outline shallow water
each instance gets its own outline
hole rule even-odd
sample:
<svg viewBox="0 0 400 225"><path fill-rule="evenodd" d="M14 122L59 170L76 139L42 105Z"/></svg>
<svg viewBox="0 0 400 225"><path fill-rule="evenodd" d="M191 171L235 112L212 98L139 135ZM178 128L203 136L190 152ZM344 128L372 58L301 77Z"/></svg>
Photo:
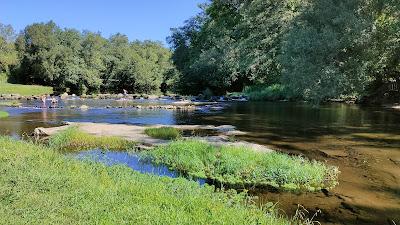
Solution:
<svg viewBox="0 0 400 225"><path fill-rule="evenodd" d="M127 166L138 172L147 174L151 174L161 176L165 176L174 178L182 176L180 173L169 169L168 167L161 165L155 165L150 162L145 161L140 158L137 154L119 151L110 151L94 150L89 151L84 151L77 154L71 154L72 156L77 158L81 160L89 160L104 163L109 166L122 164ZM206 181L202 179L193 179L201 185L205 185Z"/></svg>
<svg viewBox="0 0 400 225"><path fill-rule="evenodd" d="M39 102L23 103L29 108L2 108L10 113L10 117L0 120L0 134L6 134L18 137L25 133L31 133L36 126L55 126L64 121L120 123L129 124L205 124L220 125L231 124L248 134L236 138L267 145L274 149L292 154L300 154L312 159L320 160L339 167L342 172L340 175L339 186L328 192L301 194L261 192L252 193L260 197L260 202L277 201L280 207L290 215L294 213L298 204L303 204L311 213L321 209L322 213L316 218L324 224L394 224L400 224L400 111L376 107L361 107L356 105L336 104L323 105L316 108L300 103L233 103L222 111L210 111L206 108L195 111L178 111L123 108L105 109L106 105L122 103L109 100L85 100L84 104L89 105L91 109L84 111L77 109L65 109L72 105L79 106L83 101L66 101L63 109L34 109ZM127 104L137 104L131 102Z"/></svg>

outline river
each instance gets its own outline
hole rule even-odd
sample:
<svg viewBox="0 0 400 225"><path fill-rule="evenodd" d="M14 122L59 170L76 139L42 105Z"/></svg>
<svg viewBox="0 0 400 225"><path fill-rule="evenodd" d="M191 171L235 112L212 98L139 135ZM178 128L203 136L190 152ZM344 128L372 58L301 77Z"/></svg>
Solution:
<svg viewBox="0 0 400 225"><path fill-rule="evenodd" d="M181 111L125 108L127 104L109 100L72 100L65 103L65 109L45 109L35 108L39 103L24 102L23 108L0 108L10 113L10 117L0 120L0 133L17 137L30 134L36 126L46 127L57 126L63 121L116 123L121 124L200 124L223 125L230 124L236 126L238 130L246 132L246 134L237 138L265 145L277 150L291 154L299 154L309 158L324 161L329 164L338 166L341 172L338 186L332 190L315 193L298 194L292 193L278 193L260 190L251 194L258 196L258 202L263 203L270 201L275 202L289 215L293 215L300 204L310 211L310 215L321 209L316 219L323 224L400 224L400 111L376 107L362 107L357 105L337 104L330 104L313 107L304 103L281 102L277 103L259 102L229 103L222 111L199 110L195 111ZM72 104L78 106L83 104L91 106L90 110L68 109ZM108 106L123 108L104 108Z"/></svg>

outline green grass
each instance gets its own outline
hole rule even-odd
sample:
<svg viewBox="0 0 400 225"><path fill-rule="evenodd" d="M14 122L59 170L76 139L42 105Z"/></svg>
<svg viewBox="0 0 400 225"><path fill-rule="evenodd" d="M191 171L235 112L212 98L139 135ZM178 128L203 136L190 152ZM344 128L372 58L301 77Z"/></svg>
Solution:
<svg viewBox="0 0 400 225"><path fill-rule="evenodd" d="M4 111L0 111L0 119L3 118L5 118L9 116L9 113Z"/></svg>
<svg viewBox="0 0 400 225"><path fill-rule="evenodd" d="M70 127L50 137L48 143L51 148L63 151L76 151L93 149L97 148L107 150L122 150L133 149L137 143L118 137L99 137L88 134L82 131L77 127Z"/></svg>
<svg viewBox="0 0 400 225"><path fill-rule="evenodd" d="M0 224L149 224L269 224L273 225L288 224L299 224L282 217L278 216L274 210L263 209L249 203L246 199L244 194L237 194L233 192L215 192L214 187L208 186L201 187L197 183L181 178L158 177L153 175L140 174L124 166L116 166L108 167L103 164L87 161L79 161L63 155L54 149L8 138L0 137L0 166L1 170L0 183Z"/></svg>
<svg viewBox="0 0 400 225"><path fill-rule="evenodd" d="M13 100L15 101L0 101L0 106L14 107L18 107L22 105L19 101Z"/></svg>
<svg viewBox="0 0 400 225"><path fill-rule="evenodd" d="M47 94L51 94L54 92L53 91L52 87L41 86L37 85L30 85L12 84L8 83L0 82L0 94L18 94L23 96L27 96L36 95L34 96L40 95Z"/></svg>
<svg viewBox="0 0 400 225"><path fill-rule="evenodd" d="M177 138L181 137L181 131L178 129L171 127L161 127L159 128L147 128L145 129L145 133L149 136L160 139L169 140L177 139Z"/></svg>
<svg viewBox="0 0 400 225"><path fill-rule="evenodd" d="M181 140L172 143L166 146L160 146L154 150L141 153L143 158L152 161L157 164L165 164L172 168L180 171L195 177L212 179L225 184L234 185L242 185L273 186L279 189L301 191L315 191L324 188L333 188L337 183L338 169L320 162L312 161L299 157L294 157L279 153L262 153L240 147L232 147L228 146L216 147L204 142L193 140Z"/></svg>
<svg viewBox="0 0 400 225"><path fill-rule="evenodd" d="M273 101L282 100L286 98L286 90L284 86L277 84L276 84L269 86L261 85L257 85L245 87L243 94L249 97L250 100L255 101Z"/></svg>

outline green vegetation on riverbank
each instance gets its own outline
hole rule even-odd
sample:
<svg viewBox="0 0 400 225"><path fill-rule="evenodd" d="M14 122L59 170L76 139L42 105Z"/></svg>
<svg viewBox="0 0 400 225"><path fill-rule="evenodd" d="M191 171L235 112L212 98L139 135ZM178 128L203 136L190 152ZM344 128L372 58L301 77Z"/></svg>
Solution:
<svg viewBox="0 0 400 225"><path fill-rule="evenodd" d="M13 101L0 101L0 106L15 107L17 107L22 105L19 101L15 100Z"/></svg>
<svg viewBox="0 0 400 225"><path fill-rule="evenodd" d="M74 151L94 149L96 148L106 150L112 149L115 150L122 150L133 149L137 143L118 137L99 137L92 135L86 133L82 131L77 127L70 127L50 137L48 144L51 148L63 151Z"/></svg>
<svg viewBox="0 0 400 225"><path fill-rule="evenodd" d="M52 87L49 87L37 85L25 85L19 84L1 83L0 81L0 94L18 94L22 96L30 96L34 95L36 96L46 94L51 94L54 92L53 91Z"/></svg>
<svg viewBox="0 0 400 225"><path fill-rule="evenodd" d="M9 116L9 113L4 111L0 111L0 119L3 118L5 118Z"/></svg>
<svg viewBox="0 0 400 225"><path fill-rule="evenodd" d="M233 147L229 146L215 147L207 143L195 140L180 140L172 143L166 146L160 146L154 150L143 152L142 157L155 163L160 164L166 164L172 168L183 172L195 177L212 179L222 183L233 185L246 185L273 186L279 189L290 190L300 190L315 191L324 188L328 189L333 187L337 184L338 168L316 161L312 161L299 157L294 157L275 152L271 153L262 153L240 147Z"/></svg>
<svg viewBox="0 0 400 225"><path fill-rule="evenodd" d="M0 223L5 224L269 224L273 225L294 224L298 223L279 216L272 210L262 209L248 203L245 199L243 194L216 192L213 187L206 185L202 187L197 183L181 178L171 178L140 174L124 166L115 166L109 167L103 164L86 161L82 162L63 155L52 149L0 136L0 167L2 171L0 178Z"/></svg>
<svg viewBox="0 0 400 225"><path fill-rule="evenodd" d="M273 101L282 100L286 99L287 95L287 91L284 86L277 84L275 84L270 86L262 85L249 86L244 88L243 95L248 96L250 100L255 101Z"/></svg>
<svg viewBox="0 0 400 225"><path fill-rule="evenodd" d="M145 131L146 134L152 137L160 139L169 140L177 139L177 138L181 137L181 131L178 129L171 127L160 127L158 128L146 128Z"/></svg>
<svg viewBox="0 0 400 225"><path fill-rule="evenodd" d="M400 4L398 0L357 0L324 1L312 0L297 1L289 0L274 1L256 0L230 1L214 0L203 6L201 12L185 21L183 26L172 29L172 33L168 40L174 51L172 57L180 76L176 79L179 90L186 94L197 94L207 90L217 94L223 94L227 91L239 92L247 85L284 85L288 90L287 97L299 96L308 101L318 102L344 95L353 95L360 97L378 92L394 95L397 91L391 91L390 84L400 85L400 63L399 59L400 45ZM266 97L271 91L267 90Z"/></svg>
<svg viewBox="0 0 400 225"><path fill-rule="evenodd" d="M112 35L107 39L101 36L101 34L87 31L81 32L75 29L61 28L51 21L46 23L35 23L27 26L20 32L15 30L9 25L0 24L0 72L8 75L6 79L16 83L27 84L34 84L54 87L54 91L61 92L68 91L75 94L98 93L122 93L124 88L131 93L151 93L159 91L162 83L165 93L168 82L174 75L175 71L171 61L171 51L159 42L153 41L129 41L128 37L120 33Z"/></svg>

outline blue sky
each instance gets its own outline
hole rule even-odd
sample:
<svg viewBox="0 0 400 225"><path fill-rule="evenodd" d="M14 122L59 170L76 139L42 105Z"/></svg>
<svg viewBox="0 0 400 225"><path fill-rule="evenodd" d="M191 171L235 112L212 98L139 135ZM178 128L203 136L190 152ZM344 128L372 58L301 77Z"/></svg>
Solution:
<svg viewBox="0 0 400 225"><path fill-rule="evenodd" d="M170 33L170 28L182 25L185 20L193 16L200 11L197 5L206 1L204 0L2 0L0 18L0 23L7 24L11 24L17 31L21 30L27 25L37 22L45 22L52 20L62 27L74 28L80 30L88 30L96 32L101 32L104 37L108 37L112 34L119 32L127 35L130 40L143 40L147 39L160 41L165 43L165 39Z"/></svg>

